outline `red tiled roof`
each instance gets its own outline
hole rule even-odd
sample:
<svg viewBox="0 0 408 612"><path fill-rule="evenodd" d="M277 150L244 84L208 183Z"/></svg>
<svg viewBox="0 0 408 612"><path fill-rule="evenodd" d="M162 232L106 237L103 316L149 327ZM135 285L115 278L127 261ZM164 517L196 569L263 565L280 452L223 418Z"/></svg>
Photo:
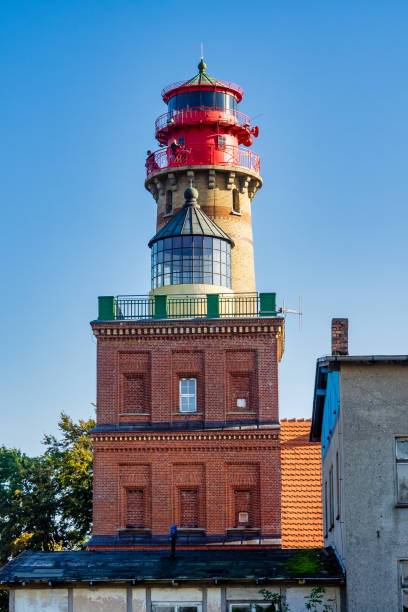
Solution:
<svg viewBox="0 0 408 612"><path fill-rule="evenodd" d="M313 443L309 442L311 419L281 419L281 459L282 481L282 548L310 548L323 546L322 508L321 493L321 456L320 443Z"/></svg>

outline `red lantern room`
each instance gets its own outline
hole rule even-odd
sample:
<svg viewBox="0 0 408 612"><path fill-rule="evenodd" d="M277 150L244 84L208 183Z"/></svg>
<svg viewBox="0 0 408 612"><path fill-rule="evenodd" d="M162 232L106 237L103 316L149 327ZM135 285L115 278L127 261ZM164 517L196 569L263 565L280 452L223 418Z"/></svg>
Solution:
<svg viewBox="0 0 408 612"><path fill-rule="evenodd" d="M237 110L237 105L242 101L243 89L236 84L215 79L206 74L206 65L202 58L198 66L200 72L190 80L174 83L163 89L162 96L168 107L167 112L157 118L155 125L155 137L163 148L153 153L149 151L146 166L148 177L157 171L173 167L195 165L207 166L211 165L240 167L260 175L259 156L246 148L253 144L253 136L258 137L259 130L257 126L251 128L250 118Z"/></svg>

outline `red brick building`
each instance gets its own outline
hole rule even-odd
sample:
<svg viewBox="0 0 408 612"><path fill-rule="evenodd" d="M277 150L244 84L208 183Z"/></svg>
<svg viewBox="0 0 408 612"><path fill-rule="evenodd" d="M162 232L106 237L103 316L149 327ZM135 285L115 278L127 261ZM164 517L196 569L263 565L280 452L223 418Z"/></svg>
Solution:
<svg viewBox="0 0 408 612"><path fill-rule="evenodd" d="M166 147L154 153L148 152L146 186L157 201L157 234L148 242L152 252L152 289L149 296L100 297L99 318L91 324L97 340L97 425L92 434L94 442L94 524L89 549L168 547L170 525L177 525L179 547L281 546L281 457L278 397L278 366L284 346L284 320L276 312L275 294L255 293L250 203L261 184L258 156L241 145L249 146L259 130L236 108L244 93L239 86L209 78L204 62L200 62L198 75L189 81L174 84L161 92L168 107L167 113L156 121L156 138Z"/></svg>

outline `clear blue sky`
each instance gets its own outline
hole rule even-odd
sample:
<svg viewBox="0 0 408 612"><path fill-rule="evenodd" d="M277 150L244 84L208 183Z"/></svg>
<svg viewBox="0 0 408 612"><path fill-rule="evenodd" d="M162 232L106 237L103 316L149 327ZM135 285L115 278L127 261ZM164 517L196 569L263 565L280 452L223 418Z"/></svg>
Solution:
<svg viewBox="0 0 408 612"><path fill-rule="evenodd" d="M163 85L195 75L201 40L210 75L242 84L246 93L240 108L249 115L257 115L261 131L253 147L261 156L264 185L252 205L258 290L278 292L278 302L296 308L299 294L303 297L304 316L301 334L295 317L287 318L286 351L280 370L280 416L310 417L316 358L330 351L330 317L350 317L350 349L353 354L408 354L407 215L408 3L381 0L224 2L151 2L131 0L2 0L0 17L1 113L0 132L0 177L2 210L1 271L2 286L1 415L0 442L33 453L41 452L42 433L55 431L59 412L63 409L75 418L91 416L95 399L95 343L88 324L97 315L97 295L149 292L149 238L154 234L155 202L143 186L145 150L154 147L153 122L165 109L159 93Z"/></svg>

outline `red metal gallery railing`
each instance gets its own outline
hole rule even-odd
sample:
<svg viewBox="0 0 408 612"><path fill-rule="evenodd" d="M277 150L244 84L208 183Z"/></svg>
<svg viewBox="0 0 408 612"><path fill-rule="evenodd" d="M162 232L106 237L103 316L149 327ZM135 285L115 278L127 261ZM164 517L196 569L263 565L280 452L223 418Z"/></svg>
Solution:
<svg viewBox="0 0 408 612"><path fill-rule="evenodd" d="M212 145L191 146L190 148L179 149L175 154L170 147L161 149L150 154L146 161L146 171L148 176L160 170L172 167L191 165L211 165L232 166L242 168L260 175L260 160L259 155L250 150L243 147L228 145Z"/></svg>
<svg viewBox="0 0 408 612"><path fill-rule="evenodd" d="M193 107L184 109L169 111L158 117L155 122L155 129L156 133L167 128L194 123L205 122L212 123L217 122L241 127L250 130L250 118L241 112L231 109L212 107Z"/></svg>

